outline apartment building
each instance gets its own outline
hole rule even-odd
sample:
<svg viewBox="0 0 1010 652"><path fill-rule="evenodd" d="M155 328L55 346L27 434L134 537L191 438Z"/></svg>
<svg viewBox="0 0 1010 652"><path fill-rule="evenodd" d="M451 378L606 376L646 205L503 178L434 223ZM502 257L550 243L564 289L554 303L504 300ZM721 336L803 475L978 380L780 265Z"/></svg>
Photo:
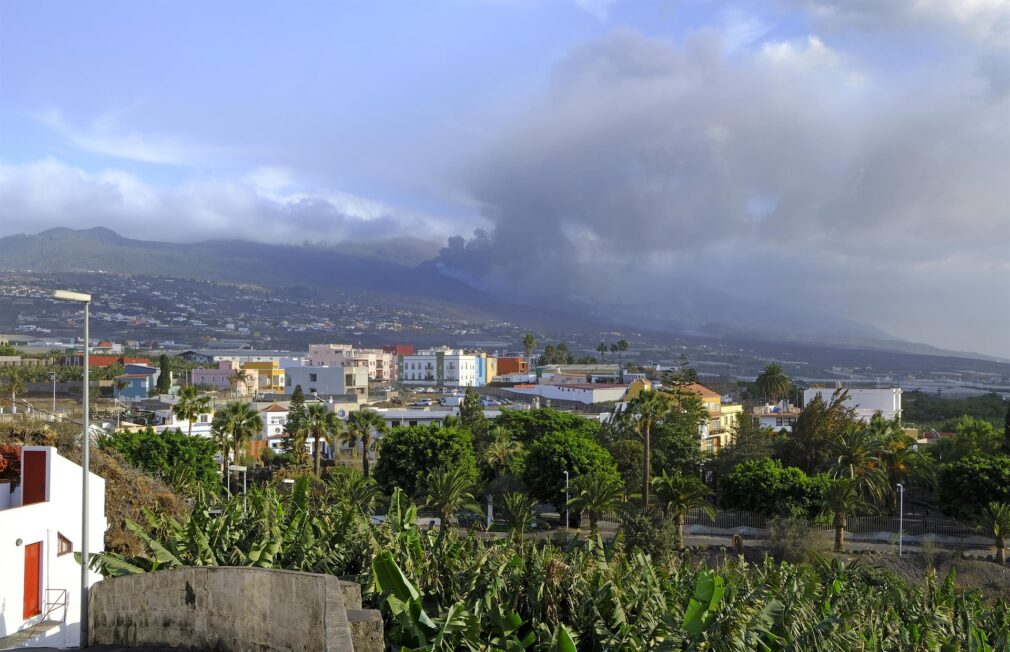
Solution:
<svg viewBox="0 0 1010 652"><path fill-rule="evenodd" d="M486 354L471 352L443 347L438 349L421 350L412 355L403 356L400 362L400 382L407 384L447 387L457 387L480 386L486 383L487 375Z"/></svg>
<svg viewBox="0 0 1010 652"><path fill-rule="evenodd" d="M333 366L329 367L318 366L291 367L285 371L285 384L283 393L289 395L294 391L295 387L300 386L305 394L325 396L356 395L363 400L367 399L368 391L368 373L366 367Z"/></svg>
<svg viewBox="0 0 1010 652"><path fill-rule="evenodd" d="M337 367L342 366L367 368L369 380L384 382L395 382L397 377L397 362L395 353L381 349L356 348L348 344L313 344L309 346L305 366L322 366Z"/></svg>

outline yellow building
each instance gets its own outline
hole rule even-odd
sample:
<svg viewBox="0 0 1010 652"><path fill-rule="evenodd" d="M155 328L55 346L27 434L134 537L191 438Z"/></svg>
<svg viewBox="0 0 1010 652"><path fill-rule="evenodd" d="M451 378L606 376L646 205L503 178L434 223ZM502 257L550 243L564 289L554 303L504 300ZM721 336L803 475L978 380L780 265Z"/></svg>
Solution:
<svg viewBox="0 0 1010 652"><path fill-rule="evenodd" d="M283 394L285 390L285 374L278 361L251 362L242 363L241 368L245 370L256 370L259 380L259 391L266 393L276 393Z"/></svg>
<svg viewBox="0 0 1010 652"><path fill-rule="evenodd" d="M703 451L716 454L724 447L732 443L736 423L744 409L742 404L723 403L722 398L718 393L702 385L696 383L686 386L687 389L697 395L708 413L708 422L699 427L700 445ZM636 380L630 385L625 397L626 402L636 398L642 391L654 388L652 383L646 380ZM661 392L668 395L673 396L668 392Z"/></svg>

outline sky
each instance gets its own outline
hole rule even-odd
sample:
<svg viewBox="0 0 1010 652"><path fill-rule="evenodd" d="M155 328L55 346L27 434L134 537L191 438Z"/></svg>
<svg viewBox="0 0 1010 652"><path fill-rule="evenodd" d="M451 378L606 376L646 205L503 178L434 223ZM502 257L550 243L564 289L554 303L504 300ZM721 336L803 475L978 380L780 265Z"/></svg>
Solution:
<svg viewBox="0 0 1010 652"><path fill-rule="evenodd" d="M871 324L903 339L1010 358L1010 0L451 0L375 2L170 2L0 1L0 236L55 227L107 226L128 237L185 242L216 238L323 243L408 236L445 244L440 262L448 272L486 287L631 305L665 306L668 313L692 309L674 296L687 286L704 296L729 297Z"/></svg>

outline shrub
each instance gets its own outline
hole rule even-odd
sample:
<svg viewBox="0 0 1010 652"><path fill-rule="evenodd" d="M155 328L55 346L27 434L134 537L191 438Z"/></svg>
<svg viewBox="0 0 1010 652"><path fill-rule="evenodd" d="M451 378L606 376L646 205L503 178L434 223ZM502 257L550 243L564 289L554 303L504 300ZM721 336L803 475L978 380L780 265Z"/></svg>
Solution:
<svg viewBox="0 0 1010 652"><path fill-rule="evenodd" d="M507 430L517 439L527 445L550 433L569 431L577 432L591 439L598 439L602 427L599 422L574 414L562 412L548 407L534 410L505 410L494 421L494 425L503 427Z"/></svg>
<svg viewBox="0 0 1010 652"><path fill-rule="evenodd" d="M467 430L457 427L443 427L434 424L425 426L407 426L395 428L382 439L379 458L375 472L375 480L384 494L391 494L394 488L398 487L410 496L416 495L420 476L441 468L460 468L472 486L477 480L477 470L471 436Z"/></svg>
<svg viewBox="0 0 1010 652"><path fill-rule="evenodd" d="M101 447L121 454L126 461L150 474L165 478L170 476L176 469L185 469L196 483L216 486L218 482L216 455L218 451L215 443L210 439L197 436L190 436L177 429L168 430L158 433L149 427L144 430L131 432L123 431L102 438L100 442Z"/></svg>
<svg viewBox="0 0 1010 652"><path fill-rule="evenodd" d="M815 514L819 508L823 492L824 478L819 478L815 480L796 467L783 467L781 461L766 458L741 463L722 479L720 502L722 507L772 515L783 515L795 513Z"/></svg>
<svg viewBox="0 0 1010 652"><path fill-rule="evenodd" d="M629 550L639 550L648 555L659 565L663 565L672 558L674 551L672 543L677 538L677 527L674 521L663 516L662 512L655 510L645 513L637 510L629 511L622 515L622 525L621 530L626 546Z"/></svg>

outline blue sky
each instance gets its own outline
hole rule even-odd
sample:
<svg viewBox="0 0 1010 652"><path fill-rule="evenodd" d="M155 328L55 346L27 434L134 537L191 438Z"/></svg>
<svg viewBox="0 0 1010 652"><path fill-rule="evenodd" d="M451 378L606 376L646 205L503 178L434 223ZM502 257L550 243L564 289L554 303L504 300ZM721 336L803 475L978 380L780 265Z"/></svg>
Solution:
<svg viewBox="0 0 1010 652"><path fill-rule="evenodd" d="M487 285L522 282L546 291L644 302L676 279L771 302L788 286L789 300L871 323L907 339L1010 356L1010 284L1004 243L1010 240L1010 106L1010 8L1004 0L717 0L444 0L429 2L57 2L9 0L0 4L0 236L58 226L108 226L128 236L183 241L229 236L268 241L337 241L408 235L441 243L451 236L487 232L452 260ZM657 285L631 292L622 279L644 271ZM980 326L964 329L963 314L979 315Z"/></svg>

